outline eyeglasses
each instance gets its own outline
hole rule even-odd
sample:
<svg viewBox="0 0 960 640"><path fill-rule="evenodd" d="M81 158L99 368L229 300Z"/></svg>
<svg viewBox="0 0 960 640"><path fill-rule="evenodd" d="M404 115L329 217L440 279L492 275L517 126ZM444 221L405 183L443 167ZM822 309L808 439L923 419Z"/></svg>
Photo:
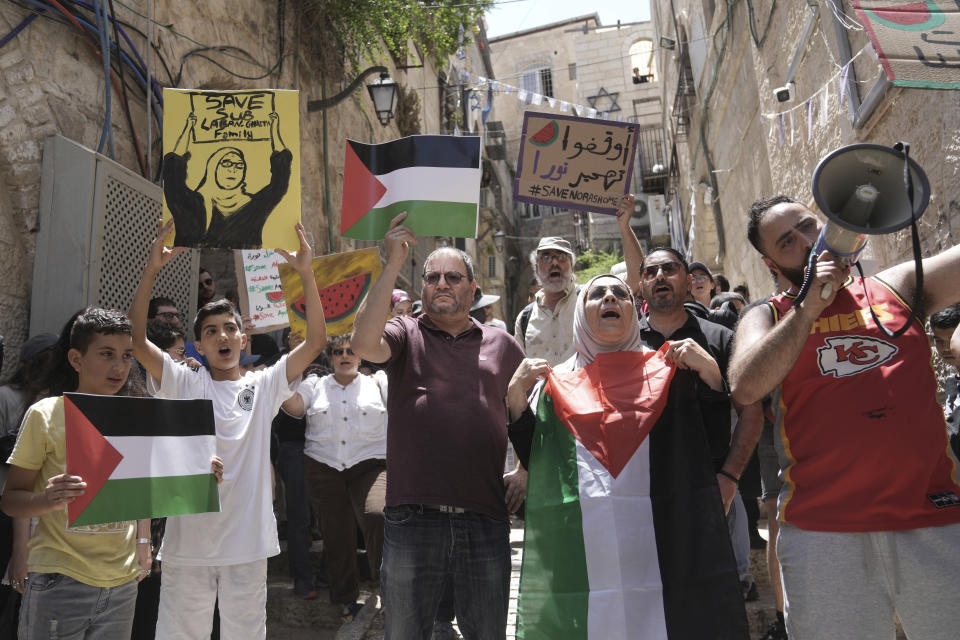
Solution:
<svg viewBox="0 0 960 640"><path fill-rule="evenodd" d="M548 264L554 260L562 264L567 262L571 257L566 253L557 251L544 251L537 254L538 263L544 264Z"/></svg>
<svg viewBox="0 0 960 640"><path fill-rule="evenodd" d="M214 280L211 278L207 278L200 281L204 286L210 286L213 284Z"/></svg>
<svg viewBox="0 0 960 640"><path fill-rule="evenodd" d="M166 311L162 312L158 312L155 314L156 316L164 319L169 320L175 319L179 317L179 312L173 312Z"/></svg>
<svg viewBox="0 0 960 640"><path fill-rule="evenodd" d="M650 265L645 267L641 273L643 280L651 280L655 279L661 270L665 278L666 277L670 277L679 273L681 268L679 263L672 261L670 261L656 265Z"/></svg>
<svg viewBox="0 0 960 640"><path fill-rule="evenodd" d="M705 274L699 273L701 274L691 274L692 276L692 280L696 282L700 282L709 280L711 278Z"/></svg>
<svg viewBox="0 0 960 640"><path fill-rule="evenodd" d="M438 272L432 271L424 274L422 279L425 284L431 286L437 285L441 277L442 276L448 285L453 286L459 285L461 281L467 277L467 276L456 271Z"/></svg>
<svg viewBox="0 0 960 640"><path fill-rule="evenodd" d="M630 296L628 289L622 285L614 284L612 285L602 286L602 285L594 287L589 290L587 295L588 299L594 300L601 299L606 296L607 291L610 291L619 301L628 300Z"/></svg>
<svg viewBox="0 0 960 640"><path fill-rule="evenodd" d="M340 348L336 349L332 349L331 354L335 356L341 356L345 354L352 356L354 355L354 351L350 348Z"/></svg>
<svg viewBox="0 0 960 640"><path fill-rule="evenodd" d="M236 168L241 170L245 168L245 163L242 161L238 161L236 162L228 160L222 160L219 164L225 168Z"/></svg>

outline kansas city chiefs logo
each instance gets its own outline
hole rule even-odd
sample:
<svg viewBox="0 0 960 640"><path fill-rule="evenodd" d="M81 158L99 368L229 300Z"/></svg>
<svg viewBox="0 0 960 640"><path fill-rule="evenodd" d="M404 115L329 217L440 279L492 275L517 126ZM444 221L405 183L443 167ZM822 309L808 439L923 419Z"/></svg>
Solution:
<svg viewBox="0 0 960 640"><path fill-rule="evenodd" d="M877 338L853 335L825 338L826 346L818 348L818 364L821 371L824 375L830 373L837 378L851 376L876 367L891 359L898 352L898 348L892 344Z"/></svg>

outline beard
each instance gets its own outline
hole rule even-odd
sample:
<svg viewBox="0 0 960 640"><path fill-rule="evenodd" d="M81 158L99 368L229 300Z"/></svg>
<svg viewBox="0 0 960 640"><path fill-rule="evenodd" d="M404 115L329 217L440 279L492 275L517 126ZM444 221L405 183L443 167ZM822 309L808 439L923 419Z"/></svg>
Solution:
<svg viewBox="0 0 960 640"><path fill-rule="evenodd" d="M454 315L465 311L469 311L472 301L472 295L469 290L460 295L455 291L451 291L452 299L444 297L437 301L437 292L435 291L429 298L424 300L424 307L429 315L443 315L447 314Z"/></svg>
<svg viewBox="0 0 960 640"><path fill-rule="evenodd" d="M803 283L806 269L809 263L810 255L809 251L800 267L787 267L771 260L776 267L782 277L788 281L795 287L799 289Z"/></svg>

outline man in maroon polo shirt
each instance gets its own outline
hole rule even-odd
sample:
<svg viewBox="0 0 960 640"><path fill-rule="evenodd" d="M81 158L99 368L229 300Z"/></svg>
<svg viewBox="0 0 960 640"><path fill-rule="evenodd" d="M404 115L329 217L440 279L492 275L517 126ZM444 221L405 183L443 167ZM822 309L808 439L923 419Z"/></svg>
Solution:
<svg viewBox="0 0 960 640"><path fill-rule="evenodd" d="M452 581L460 630L467 639L496 640L505 638L510 568L509 527L502 474L507 440L505 398L509 381L524 356L519 344L507 333L479 323L468 315L476 286L470 256L452 247L437 249L426 258L422 278L423 313L419 318L397 317L386 323L392 290L416 235L402 223L406 213L393 219L385 236L387 260L382 274L365 299L356 315L352 346L365 360L384 364L389 379L387 457L387 488L381 581L386 610L386 640L429 639L446 578Z"/></svg>

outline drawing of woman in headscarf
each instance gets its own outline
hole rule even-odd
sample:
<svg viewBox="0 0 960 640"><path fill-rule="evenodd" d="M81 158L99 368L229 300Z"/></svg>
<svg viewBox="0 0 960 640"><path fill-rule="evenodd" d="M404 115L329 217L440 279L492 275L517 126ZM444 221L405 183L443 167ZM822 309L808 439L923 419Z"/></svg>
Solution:
<svg viewBox="0 0 960 640"><path fill-rule="evenodd" d="M270 162L271 175L269 183L257 193L249 193L246 188L247 164L244 154L239 148L227 146L219 148L208 157L204 175L195 189L186 186L187 166L191 156L189 146L197 120L194 114L190 114L172 152L165 154L163 172L163 187L167 206L175 220L175 246L246 249L261 248L263 226L288 189L291 172L292 154L285 146L279 132L279 117L274 111L270 116L271 151Z"/></svg>

